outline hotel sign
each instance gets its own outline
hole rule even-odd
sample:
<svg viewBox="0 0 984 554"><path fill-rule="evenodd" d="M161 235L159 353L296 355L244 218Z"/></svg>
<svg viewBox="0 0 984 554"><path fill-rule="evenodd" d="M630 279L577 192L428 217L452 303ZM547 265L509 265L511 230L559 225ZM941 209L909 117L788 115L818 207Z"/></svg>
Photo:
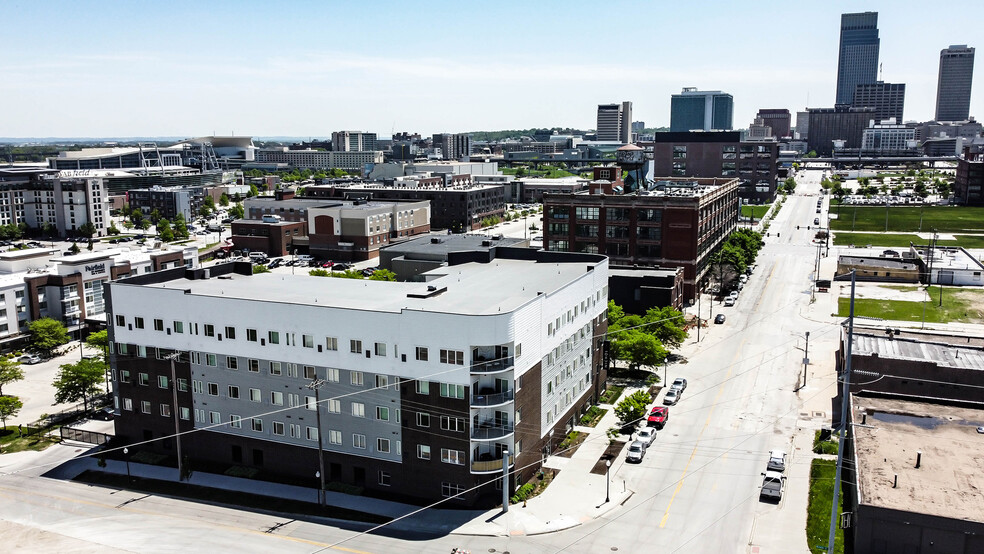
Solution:
<svg viewBox="0 0 984 554"><path fill-rule="evenodd" d="M89 278L104 275L107 273L107 262L100 262L89 265L85 265L83 273L84 278Z"/></svg>

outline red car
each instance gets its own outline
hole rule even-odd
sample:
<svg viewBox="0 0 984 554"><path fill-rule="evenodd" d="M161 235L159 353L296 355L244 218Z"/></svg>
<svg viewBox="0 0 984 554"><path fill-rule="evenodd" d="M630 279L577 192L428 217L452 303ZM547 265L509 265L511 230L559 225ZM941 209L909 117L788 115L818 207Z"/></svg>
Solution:
<svg viewBox="0 0 984 554"><path fill-rule="evenodd" d="M658 429L662 429L668 419L669 413L668 407L660 406L658 407L654 407L648 417L647 425Z"/></svg>

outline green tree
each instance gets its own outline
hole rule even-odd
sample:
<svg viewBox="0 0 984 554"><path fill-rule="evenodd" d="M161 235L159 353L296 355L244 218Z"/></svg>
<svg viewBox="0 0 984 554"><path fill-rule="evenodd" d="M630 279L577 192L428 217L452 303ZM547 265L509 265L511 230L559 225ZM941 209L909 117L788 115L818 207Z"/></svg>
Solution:
<svg viewBox="0 0 984 554"><path fill-rule="evenodd" d="M105 366L101 360L83 359L74 363L61 365L53 385L56 390L55 399L56 403L75 402L81 399L84 404L84 409L88 412L88 398L99 392L99 384L104 380Z"/></svg>
<svg viewBox="0 0 984 554"><path fill-rule="evenodd" d="M113 236L118 235L121 233L120 229L116 226L115 222L111 222L110 225L107 230L107 234Z"/></svg>
<svg viewBox="0 0 984 554"><path fill-rule="evenodd" d="M230 198L229 198L228 194L223 192L220 197L219 204L224 207L225 207L229 206L230 202Z"/></svg>
<svg viewBox="0 0 984 554"><path fill-rule="evenodd" d="M791 194L795 191L797 184L794 178L790 176L785 179L783 186L784 191Z"/></svg>
<svg viewBox="0 0 984 554"><path fill-rule="evenodd" d="M149 215L149 220L153 225L157 225L163 217L160 213L158 209L155 208Z"/></svg>
<svg viewBox="0 0 984 554"><path fill-rule="evenodd" d="M670 306L659 308L655 307L648 309L643 319L646 331L655 337L662 345L672 347L679 347L689 335L684 328L685 318L682 312Z"/></svg>
<svg viewBox="0 0 984 554"><path fill-rule="evenodd" d="M252 272L255 276L255 274L267 273L271 273L271 271L266 265L258 264L252 266Z"/></svg>
<svg viewBox="0 0 984 554"><path fill-rule="evenodd" d="M162 241L167 242L171 242L175 240L174 232L171 228L170 222L166 219L160 219L157 224L157 232Z"/></svg>
<svg viewBox="0 0 984 554"><path fill-rule="evenodd" d="M97 230L94 224L89 221L84 222L78 229L79 234L83 237L87 239L91 239L95 235Z"/></svg>
<svg viewBox="0 0 984 554"><path fill-rule="evenodd" d="M238 219L243 219L245 214L244 213L244 208L241 203L237 203L229 209L229 214L231 218Z"/></svg>
<svg viewBox="0 0 984 554"><path fill-rule="evenodd" d="M0 359L0 396L3 395L2 389L4 385L24 379L24 374L20 364L15 359L4 357Z"/></svg>
<svg viewBox="0 0 984 554"><path fill-rule="evenodd" d="M369 278L369 280L382 281L396 281L396 274L392 271L383 269L379 269L372 274Z"/></svg>
<svg viewBox="0 0 984 554"><path fill-rule="evenodd" d="M52 357L54 351L57 347L67 343L69 340L68 332L64 325L59 321L48 317L35 320L28 325L29 333L29 343L32 349L48 358Z"/></svg>
<svg viewBox="0 0 984 554"><path fill-rule="evenodd" d="M79 254L81 250L78 245L77 243L73 242L72 246L69 248L69 252L73 255L75 255Z"/></svg>
<svg viewBox="0 0 984 554"><path fill-rule="evenodd" d="M623 425L631 425L642 419L647 413L647 408L651 399L648 393L641 390L627 396L614 407L614 411Z"/></svg>
<svg viewBox="0 0 984 554"><path fill-rule="evenodd" d="M259 192L258 187L254 184L250 184L249 187L249 192L247 193L247 197L253 197L258 196Z"/></svg>
<svg viewBox="0 0 984 554"><path fill-rule="evenodd" d="M152 224L149 219L145 219L141 220L138 226L141 230L145 230L143 231L149 230L152 225Z"/></svg>
<svg viewBox="0 0 984 554"><path fill-rule="evenodd" d="M3 429L6 430L6 419L16 416L19 411L23 406L22 400L15 396L0 396L0 419L3 423Z"/></svg>
<svg viewBox="0 0 984 554"><path fill-rule="evenodd" d="M332 272L326 269L317 268L309 270L309 275L314 276L327 277L331 276Z"/></svg>
<svg viewBox="0 0 984 554"><path fill-rule="evenodd" d="M199 208L198 212L198 216L199 215L204 218L208 218L211 214L212 212L212 208L204 204Z"/></svg>
<svg viewBox="0 0 984 554"><path fill-rule="evenodd" d="M86 345L94 349L99 349L102 355L103 362L108 364L108 348L109 344L108 337L108 330L102 330L100 331L89 334L85 341Z"/></svg>
<svg viewBox="0 0 984 554"><path fill-rule="evenodd" d="M216 209L215 202L214 198L210 195L206 195L203 200L203 205L208 206L210 210L210 212L214 212Z"/></svg>
<svg viewBox="0 0 984 554"><path fill-rule="evenodd" d="M44 222L41 227L42 235L49 238L53 237L57 235L57 227L49 222Z"/></svg>
<svg viewBox="0 0 984 554"><path fill-rule="evenodd" d="M183 213L178 213L175 218L172 228L175 238L187 239L190 235L187 228L187 224Z"/></svg>
<svg viewBox="0 0 984 554"><path fill-rule="evenodd" d="M129 218L135 227L140 228L142 223L145 219L144 214L139 209L135 209L130 212Z"/></svg>
<svg viewBox="0 0 984 554"><path fill-rule="evenodd" d="M133 222L128 219L123 221L123 227L128 230L128 231L133 229L135 227L134 226Z"/></svg>

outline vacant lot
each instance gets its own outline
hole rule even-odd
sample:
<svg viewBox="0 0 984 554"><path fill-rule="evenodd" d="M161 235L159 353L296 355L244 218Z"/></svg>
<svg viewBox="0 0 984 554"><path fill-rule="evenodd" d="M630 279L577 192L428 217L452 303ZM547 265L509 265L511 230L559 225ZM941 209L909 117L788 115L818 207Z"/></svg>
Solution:
<svg viewBox="0 0 984 554"><path fill-rule="evenodd" d="M933 206L918 207L908 206L895 206L887 208L888 215L886 228L886 208L882 206L868 206L838 205L831 210L838 216L830 222L832 230L913 232L918 231L963 232L984 230L984 207Z"/></svg>
<svg viewBox="0 0 984 554"><path fill-rule="evenodd" d="M957 322L962 323L984 323L984 291L954 287L944 287L941 307L940 303L940 287L936 286L928 288L928 296L924 302L917 301L874 298L855 298L855 315L899 321L939 323ZM838 300L838 317L848 317L850 308L850 298L841 296Z"/></svg>
<svg viewBox="0 0 984 554"><path fill-rule="evenodd" d="M910 242L917 245L926 245L929 241L915 234L885 233L865 233L840 231L834 235L834 245L855 245L860 246L867 245L889 247L908 247ZM967 248L984 248L984 235L954 235L955 240L938 240L937 244L941 246L957 246Z"/></svg>
<svg viewBox="0 0 984 554"><path fill-rule="evenodd" d="M762 219L771 207L771 204L764 205L741 205L741 213L742 217L751 217L757 220Z"/></svg>

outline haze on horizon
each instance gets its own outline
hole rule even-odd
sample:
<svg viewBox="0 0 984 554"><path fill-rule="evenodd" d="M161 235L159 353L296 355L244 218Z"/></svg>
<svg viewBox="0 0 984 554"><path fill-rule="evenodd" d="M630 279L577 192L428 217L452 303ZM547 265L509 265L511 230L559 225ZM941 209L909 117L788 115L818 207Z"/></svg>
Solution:
<svg viewBox="0 0 984 554"><path fill-rule="evenodd" d="M96 137L228 135L323 137L342 129L373 131L384 137L400 131L431 133L565 126L593 129L597 104L632 100L635 119L652 128L669 124L670 95L688 86L731 93L735 98L734 127L746 128L759 108L830 107L834 100L840 13L878 10L883 81L906 83L905 120L928 120L934 117L939 51L954 43L979 47L973 21L984 21L984 4L972 3L946 9L913 1L810 4L771 2L736 4L728 2L677 3L503 2L482 6L439 1L416 8L406 3L240 2L168 3L3 3L0 10L5 29L5 54L0 64L0 106L4 107L0 137ZM982 107L980 75L973 90L971 116Z"/></svg>

